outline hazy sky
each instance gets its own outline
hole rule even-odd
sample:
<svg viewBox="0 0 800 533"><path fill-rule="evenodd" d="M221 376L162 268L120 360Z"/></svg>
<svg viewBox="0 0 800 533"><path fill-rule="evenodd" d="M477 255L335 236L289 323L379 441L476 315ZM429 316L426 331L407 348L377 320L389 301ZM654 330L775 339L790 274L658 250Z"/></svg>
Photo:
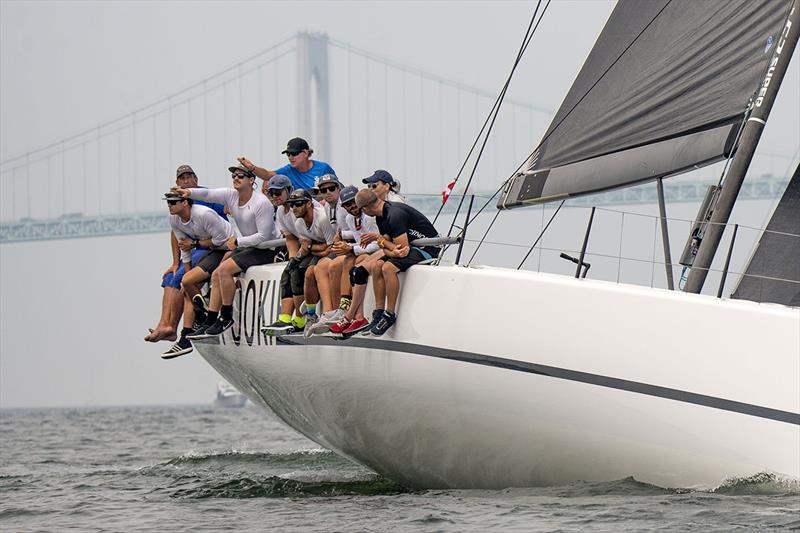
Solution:
<svg viewBox="0 0 800 533"><path fill-rule="evenodd" d="M531 2L48 2L0 2L0 159L14 156L127 113L184 88L302 30L324 31L334 38L463 83L496 93L506 76L535 3ZM157 357L168 345L153 346L140 341L147 327L156 321L160 294L157 278L170 261L165 236L143 236L0 245L0 279L2 286L0 318L0 406L168 403L211 401L217 377L196 354L166 363ZM613 1L554 1L515 79L510 97L556 109L613 7ZM771 152L792 155L800 144L800 79L796 56L761 143ZM459 132L464 143L476 133L472 130ZM164 163L166 175L182 161ZM37 178L33 187L49 186Z"/></svg>

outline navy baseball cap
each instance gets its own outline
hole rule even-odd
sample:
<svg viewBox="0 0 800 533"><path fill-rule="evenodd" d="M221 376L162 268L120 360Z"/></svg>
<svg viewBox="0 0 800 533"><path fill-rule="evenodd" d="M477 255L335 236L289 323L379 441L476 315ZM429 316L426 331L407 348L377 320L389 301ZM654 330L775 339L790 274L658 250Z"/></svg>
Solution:
<svg viewBox="0 0 800 533"><path fill-rule="evenodd" d="M368 177L363 179L362 182L366 184L375 183L381 181L391 184L395 182L394 178L392 176L388 171L384 170L376 170L372 175Z"/></svg>
<svg viewBox="0 0 800 533"><path fill-rule="evenodd" d="M276 174L269 180L268 189L291 189L292 185L291 181L287 176L280 174Z"/></svg>
<svg viewBox="0 0 800 533"><path fill-rule="evenodd" d="M339 195L339 200L342 205L348 202L355 200L358 190L355 186L350 186L343 188Z"/></svg>

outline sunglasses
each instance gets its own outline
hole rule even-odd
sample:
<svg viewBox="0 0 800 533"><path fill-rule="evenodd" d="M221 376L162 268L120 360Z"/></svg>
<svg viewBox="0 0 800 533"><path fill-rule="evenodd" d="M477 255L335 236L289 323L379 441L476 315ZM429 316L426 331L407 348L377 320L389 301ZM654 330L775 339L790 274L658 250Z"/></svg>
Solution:
<svg viewBox="0 0 800 533"><path fill-rule="evenodd" d="M292 157L299 155L303 151L286 151L286 155Z"/></svg>
<svg viewBox="0 0 800 533"><path fill-rule="evenodd" d="M352 208L356 206L356 204L355 200L351 200L342 204L342 207L346 209L348 209Z"/></svg>
<svg viewBox="0 0 800 533"><path fill-rule="evenodd" d="M249 175L242 173L234 173L236 174L232 174L232 179L245 179L250 177Z"/></svg>
<svg viewBox="0 0 800 533"><path fill-rule="evenodd" d="M177 205L178 201L179 202L183 200L167 200L167 204L171 206Z"/></svg>
<svg viewBox="0 0 800 533"><path fill-rule="evenodd" d="M368 186L370 189L374 189L378 187L378 182L374 182L376 183L372 183L368 184Z"/></svg>
<svg viewBox="0 0 800 533"><path fill-rule="evenodd" d="M319 189L321 193L330 193L336 191L338 188L338 186L331 186L327 187L320 187Z"/></svg>
<svg viewBox="0 0 800 533"><path fill-rule="evenodd" d="M269 189L267 193L269 197L278 197L282 195L284 190L285 189Z"/></svg>
<svg viewBox="0 0 800 533"><path fill-rule="evenodd" d="M301 200L303 201L296 201L288 202L288 205L291 207L299 207L305 205L307 201L305 200Z"/></svg>

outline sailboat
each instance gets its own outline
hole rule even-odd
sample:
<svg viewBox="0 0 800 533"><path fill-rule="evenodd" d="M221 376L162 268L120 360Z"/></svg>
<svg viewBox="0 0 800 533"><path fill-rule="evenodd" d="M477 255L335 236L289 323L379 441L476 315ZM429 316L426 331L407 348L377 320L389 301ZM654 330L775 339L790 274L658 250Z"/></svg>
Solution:
<svg viewBox="0 0 800 533"><path fill-rule="evenodd" d="M250 268L242 278L236 301L236 325L222 336L194 343L202 357L240 391L313 441L404 485L420 488L497 488L614 480L628 477L665 487L716 487L728 478L770 472L800 479L800 238L800 173L795 172L733 298L724 299L698 293L715 251L715 231L724 227L726 204L735 195L797 41L800 15L794 1L712 0L620 0L539 146L503 189L498 207L508 209L652 181L727 158L734 158L723 183L699 217L686 290L669 290L488 266L449 264L418 265L403 274L397 325L384 337L353 337L345 341L319 336L267 337L260 329L277 318L282 264ZM502 329L487 333L487 312L503 313Z"/></svg>

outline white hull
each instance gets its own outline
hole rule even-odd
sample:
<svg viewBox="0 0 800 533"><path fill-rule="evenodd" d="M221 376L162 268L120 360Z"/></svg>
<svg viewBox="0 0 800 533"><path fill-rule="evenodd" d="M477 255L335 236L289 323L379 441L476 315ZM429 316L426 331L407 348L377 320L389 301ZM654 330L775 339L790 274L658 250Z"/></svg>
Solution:
<svg viewBox="0 0 800 533"><path fill-rule="evenodd" d="M467 269L459 267L415 267L404 277L397 325L382 339L360 338L342 342L324 338L292 338L301 345L278 345L258 332L258 323L274 320L280 267L262 267L248 272L240 305L242 330L236 327L223 338L197 342L195 347L210 364L254 402L271 409L288 424L314 441L412 487L494 488L557 484L579 480L604 481L628 477L668 487L714 487L727 478L769 471L800 478L800 310L543 274L499 269ZM263 304L265 317L259 317L258 306Z"/></svg>

